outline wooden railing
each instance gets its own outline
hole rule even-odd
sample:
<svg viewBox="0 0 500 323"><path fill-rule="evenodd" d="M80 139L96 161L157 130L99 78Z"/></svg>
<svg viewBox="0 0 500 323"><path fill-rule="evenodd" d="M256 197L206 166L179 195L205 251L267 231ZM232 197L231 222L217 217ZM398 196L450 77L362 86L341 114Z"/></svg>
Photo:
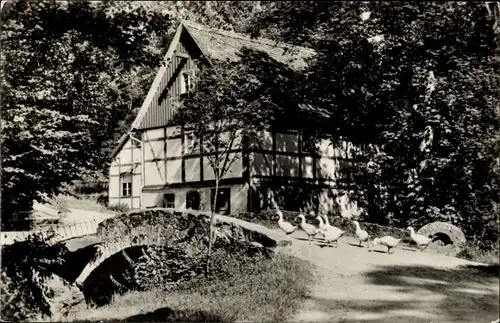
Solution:
<svg viewBox="0 0 500 323"><path fill-rule="evenodd" d="M17 241L23 241L27 239L31 234L39 234L48 235L51 228L56 234L55 240L61 241L90 234L96 233L99 222L95 219L92 220L83 222L61 225L52 225L48 227L41 229L29 231L5 231L0 233L0 245L8 245L12 244Z"/></svg>

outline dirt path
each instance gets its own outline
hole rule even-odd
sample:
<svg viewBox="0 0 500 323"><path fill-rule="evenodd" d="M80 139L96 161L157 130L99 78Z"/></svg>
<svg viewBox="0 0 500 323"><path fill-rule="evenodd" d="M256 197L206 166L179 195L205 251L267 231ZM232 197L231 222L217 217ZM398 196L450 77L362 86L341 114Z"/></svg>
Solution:
<svg viewBox="0 0 500 323"><path fill-rule="evenodd" d="M36 228L31 231L12 231L2 232L0 235L0 245L9 245L13 243L17 240L20 241L25 240L27 236L35 231L47 231L51 226L59 236L60 241L72 238L95 233L97 229L97 225L103 221L116 215L115 214L74 208L70 208L67 216L60 220L59 225L43 226L45 227ZM34 211L38 217L58 218L56 209L49 205L37 203L34 206Z"/></svg>
<svg viewBox="0 0 500 323"><path fill-rule="evenodd" d="M289 321L296 322L415 322L435 323L462 322L490 323L498 318L499 290L499 282L498 275L488 274L476 269L465 268L458 266L478 264L456 258L439 255L428 252L416 252L403 247L396 249L394 254L388 255L385 247L377 247L378 252L355 246L358 242L350 237L342 237L338 248L326 247L322 248L315 243L294 239L292 246L288 248L288 252L317 265L317 279L309 297L295 316ZM305 238L303 232L293 233L294 238Z"/></svg>

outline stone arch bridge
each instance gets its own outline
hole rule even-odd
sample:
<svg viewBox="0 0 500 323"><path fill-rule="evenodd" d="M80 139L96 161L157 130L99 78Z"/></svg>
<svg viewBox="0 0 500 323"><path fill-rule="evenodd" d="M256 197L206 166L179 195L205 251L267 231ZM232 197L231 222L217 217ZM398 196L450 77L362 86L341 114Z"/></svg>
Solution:
<svg viewBox="0 0 500 323"><path fill-rule="evenodd" d="M203 250L208 247L209 225L209 219L210 213L192 210L180 210L161 208L154 208L145 210L128 212L106 220L99 224L97 234L100 243L95 244L96 254L85 266L74 282L81 289L90 275L105 261L129 248L136 246L157 246L182 248L186 250ZM216 241L234 244L244 241L266 248L274 249L275 247L288 245L292 242L282 234L273 231L263 226L227 216L216 215L215 233Z"/></svg>

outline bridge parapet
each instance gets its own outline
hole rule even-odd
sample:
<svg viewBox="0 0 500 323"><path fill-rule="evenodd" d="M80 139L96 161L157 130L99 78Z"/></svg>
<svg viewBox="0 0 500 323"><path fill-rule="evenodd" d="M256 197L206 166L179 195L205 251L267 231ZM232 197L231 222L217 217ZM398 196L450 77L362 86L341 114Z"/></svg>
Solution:
<svg viewBox="0 0 500 323"><path fill-rule="evenodd" d="M81 287L89 275L107 259L127 248L134 246L141 246L150 245L170 247L181 247L189 254L198 254L208 248L209 226L209 212L189 210L180 210L159 208L137 211L131 211L106 220L100 223L97 229L97 234L101 241L96 257L88 263L74 283ZM257 243L263 247L273 249L278 246L291 244L291 240L263 226L226 216L216 215L215 234L215 246L223 244L236 246L244 242Z"/></svg>

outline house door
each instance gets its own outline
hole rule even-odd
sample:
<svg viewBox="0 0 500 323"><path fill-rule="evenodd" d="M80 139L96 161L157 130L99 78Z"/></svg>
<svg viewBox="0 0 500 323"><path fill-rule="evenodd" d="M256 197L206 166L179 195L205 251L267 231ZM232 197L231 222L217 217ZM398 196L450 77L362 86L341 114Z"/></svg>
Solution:
<svg viewBox="0 0 500 323"><path fill-rule="evenodd" d="M186 197L186 208L188 209L199 210L200 208L200 196L198 191L188 191Z"/></svg>
<svg viewBox="0 0 500 323"><path fill-rule="evenodd" d="M229 215L230 213L230 188L219 188L215 212L216 213L223 215ZM215 189L212 189L211 194L211 207L213 210L213 205L215 193Z"/></svg>

